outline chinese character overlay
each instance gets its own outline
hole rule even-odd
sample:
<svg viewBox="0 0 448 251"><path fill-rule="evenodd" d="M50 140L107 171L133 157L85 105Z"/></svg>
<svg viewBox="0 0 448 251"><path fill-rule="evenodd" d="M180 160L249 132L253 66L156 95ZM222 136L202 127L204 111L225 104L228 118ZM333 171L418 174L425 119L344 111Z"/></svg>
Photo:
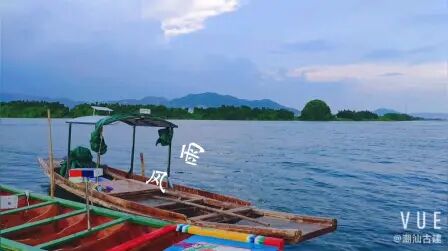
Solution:
<svg viewBox="0 0 448 251"><path fill-rule="evenodd" d="M195 166L197 165L197 159L199 159L198 153L203 153L206 151L201 146L196 143L193 142L188 145L188 147L187 149L185 144L184 146L183 144L182 149L180 156L180 158L184 158L185 156L185 163Z"/></svg>
<svg viewBox="0 0 448 251"><path fill-rule="evenodd" d="M161 193L165 193L165 191L162 185L163 178L164 179L167 175L167 173L165 172L154 170L150 179L146 181L146 184L148 184L154 181L160 188L160 190L163 192Z"/></svg>

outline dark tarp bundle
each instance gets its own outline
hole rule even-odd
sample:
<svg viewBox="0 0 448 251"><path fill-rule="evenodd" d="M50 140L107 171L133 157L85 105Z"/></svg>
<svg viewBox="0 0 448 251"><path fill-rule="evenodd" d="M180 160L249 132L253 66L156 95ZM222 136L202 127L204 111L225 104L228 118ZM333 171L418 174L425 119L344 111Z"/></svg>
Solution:
<svg viewBox="0 0 448 251"><path fill-rule="evenodd" d="M81 168L92 168L96 166L95 162L92 161L92 155L89 149L85 147L79 146L74 149L70 151L70 168L68 169ZM60 175L65 176L68 170L67 167L67 160L64 160L61 164Z"/></svg>
<svg viewBox="0 0 448 251"><path fill-rule="evenodd" d="M158 132L159 138L156 142L156 147L159 143L163 146L166 146L171 144L173 136L173 129L171 128L165 128L163 129L159 129Z"/></svg>
<svg viewBox="0 0 448 251"><path fill-rule="evenodd" d="M168 121L155 117L145 114L115 114L102 119L96 123L95 129L91 134L90 144L92 151L99 153L102 155L107 152L107 146L102 135L103 126L119 121L127 124L133 126L143 126L162 127L166 128L159 130L159 139L156 141L164 146L171 144L171 140L173 135L173 128L177 127L176 125ZM161 131L162 130L168 130L166 131Z"/></svg>
<svg viewBox="0 0 448 251"><path fill-rule="evenodd" d="M101 155L102 155L107 152L107 146L105 143L104 138L102 135L102 131L103 129L102 124L99 128L98 126L98 122L95 127L95 130L91 133L90 144L91 150L100 154Z"/></svg>
<svg viewBox="0 0 448 251"><path fill-rule="evenodd" d="M122 120L129 117L136 116L134 115L128 115L119 114L115 115L109 116L100 120L95 124L95 128L93 132L91 134L90 142L91 150L102 155L106 153L107 151L107 146L104 140L104 137L102 136L103 126L106 125Z"/></svg>

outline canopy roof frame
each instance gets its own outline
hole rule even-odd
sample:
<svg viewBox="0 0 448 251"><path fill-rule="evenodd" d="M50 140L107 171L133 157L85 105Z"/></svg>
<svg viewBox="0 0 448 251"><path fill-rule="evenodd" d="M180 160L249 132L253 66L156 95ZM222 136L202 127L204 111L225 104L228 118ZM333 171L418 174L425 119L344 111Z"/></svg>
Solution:
<svg viewBox="0 0 448 251"><path fill-rule="evenodd" d="M132 174L133 172L135 149L135 141L136 127L139 126L155 127L164 128L177 128L178 126L166 120L156 117L145 114L129 114L129 116L121 120L116 121L118 122L122 122L128 125L132 126L133 130L132 137L131 160L131 164L129 174ZM100 120L107 118L111 116L102 116L94 115L92 116L86 116L75 118L71 120L66 121L69 125L68 145L67 150L67 166L70 167L71 136L72 132L72 124L96 125ZM168 157L167 172L167 176L170 177L171 153L171 142L168 146Z"/></svg>
<svg viewBox="0 0 448 251"><path fill-rule="evenodd" d="M138 126L159 127L164 128L168 127L171 128L177 128L178 126L166 120L156 117L150 116L145 114L133 115L130 114L129 116L136 116L133 118L128 118L118 121L127 124L131 126ZM66 121L66 123L71 124L85 124L96 125L97 122L111 116L102 116L94 115L92 116L85 116L79 117Z"/></svg>

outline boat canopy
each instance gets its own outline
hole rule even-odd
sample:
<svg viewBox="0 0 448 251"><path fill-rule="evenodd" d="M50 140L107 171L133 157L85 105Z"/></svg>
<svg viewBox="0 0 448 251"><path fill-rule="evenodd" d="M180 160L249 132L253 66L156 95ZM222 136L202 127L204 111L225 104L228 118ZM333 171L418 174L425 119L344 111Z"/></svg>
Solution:
<svg viewBox="0 0 448 251"><path fill-rule="evenodd" d="M104 116L100 116L96 115L90 116L85 116L79 117L66 121L66 123L73 124L85 124L96 125L102 119L102 125L106 125L111 124L117 122L122 122L127 124L131 126L139 126L160 127L177 128L177 125L163 119L145 114L116 114L118 115Z"/></svg>
<svg viewBox="0 0 448 251"><path fill-rule="evenodd" d="M127 124L131 126L143 126L156 127L173 128L177 128L177 125L163 119L146 114L141 114L138 113L134 114L119 114L108 116L96 122L96 127L98 127L114 123L115 122L122 122Z"/></svg>
<svg viewBox="0 0 448 251"><path fill-rule="evenodd" d="M87 116L75 118L66 122L69 124L69 134L68 145L67 162L70 167L71 132L72 124L86 124L95 125L95 130L91 133L90 144L91 151L98 153L97 158L98 166L100 161L100 156L107 152L107 147L102 134L103 126L120 122L124 123L133 127L132 139L131 162L129 173L132 174L133 170L134 162L135 136L136 128L137 126L156 127L162 128L158 130L159 138L156 143L164 146L168 146L168 164L167 171L169 177L171 158L171 143L173 136L173 128L177 128L178 126L166 120L146 114L134 113L129 114L119 114L107 116Z"/></svg>

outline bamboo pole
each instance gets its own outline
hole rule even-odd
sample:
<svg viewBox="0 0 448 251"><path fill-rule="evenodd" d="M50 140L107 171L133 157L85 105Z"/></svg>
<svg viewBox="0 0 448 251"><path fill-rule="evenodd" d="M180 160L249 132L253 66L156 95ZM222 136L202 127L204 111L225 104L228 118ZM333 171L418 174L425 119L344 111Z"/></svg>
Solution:
<svg viewBox="0 0 448 251"><path fill-rule="evenodd" d="M131 166L129 171L129 175L132 175L133 174L134 160L135 145L135 141L136 127L137 126L133 125L133 131L132 142L131 159Z"/></svg>
<svg viewBox="0 0 448 251"><path fill-rule="evenodd" d="M145 177L145 166L144 157L143 153L140 153L140 157L141 171L141 176Z"/></svg>
<svg viewBox="0 0 448 251"><path fill-rule="evenodd" d="M90 230L91 228L90 219L90 215L89 198L89 182L88 178L84 177L83 177L85 184L85 199L86 205L87 223L87 230Z"/></svg>
<svg viewBox="0 0 448 251"><path fill-rule="evenodd" d="M53 149L52 134L51 117L51 113L50 109L47 109L47 113L49 128L49 155L50 173L50 194L53 199L54 197L54 192L55 188L54 179L54 172L53 153Z"/></svg>

